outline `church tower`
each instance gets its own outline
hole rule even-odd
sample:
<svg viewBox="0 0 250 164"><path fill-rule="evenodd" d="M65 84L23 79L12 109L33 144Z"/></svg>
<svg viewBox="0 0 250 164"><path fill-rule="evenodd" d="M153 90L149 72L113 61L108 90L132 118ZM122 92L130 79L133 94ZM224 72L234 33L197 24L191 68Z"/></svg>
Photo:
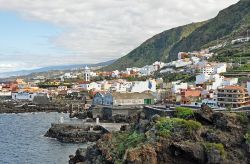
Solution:
<svg viewBox="0 0 250 164"><path fill-rule="evenodd" d="M90 68L88 68L87 65L84 69L83 75L84 81L88 82L89 80L90 82Z"/></svg>

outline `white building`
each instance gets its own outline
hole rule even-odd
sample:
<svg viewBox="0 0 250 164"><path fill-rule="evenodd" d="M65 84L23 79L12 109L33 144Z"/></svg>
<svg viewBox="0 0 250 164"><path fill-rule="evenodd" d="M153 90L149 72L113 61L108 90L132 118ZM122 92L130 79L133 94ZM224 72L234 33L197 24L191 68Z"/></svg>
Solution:
<svg viewBox="0 0 250 164"><path fill-rule="evenodd" d="M161 69L160 73L171 73L176 71L172 68L167 68L162 70Z"/></svg>
<svg viewBox="0 0 250 164"><path fill-rule="evenodd" d="M211 98L209 99L204 99L202 100L202 104L205 104L212 108L218 108L218 105L217 98Z"/></svg>
<svg viewBox="0 0 250 164"><path fill-rule="evenodd" d="M116 71L113 71L111 76L113 77L111 78L118 78L120 73L118 70L114 70Z"/></svg>
<svg viewBox="0 0 250 164"><path fill-rule="evenodd" d="M69 79L73 78L77 78L78 77L72 74L74 73L66 73L62 76L64 76L64 78Z"/></svg>
<svg viewBox="0 0 250 164"><path fill-rule="evenodd" d="M67 86L58 86L58 89L59 91L66 90L69 88Z"/></svg>
<svg viewBox="0 0 250 164"><path fill-rule="evenodd" d="M200 71L201 73L206 75L210 75L214 74L215 70L215 68L210 64L208 64L206 65L200 69Z"/></svg>
<svg viewBox="0 0 250 164"><path fill-rule="evenodd" d="M101 90L107 91L110 90L110 89L112 85L109 81L105 80L98 83L102 84L101 85Z"/></svg>
<svg viewBox="0 0 250 164"><path fill-rule="evenodd" d="M140 70L140 68L134 67L130 68L126 68L126 71L132 72L130 71L135 72L139 72Z"/></svg>
<svg viewBox="0 0 250 164"><path fill-rule="evenodd" d="M231 41L231 44L235 44L240 43L249 42L250 41L250 37L246 37L244 38L239 38Z"/></svg>
<svg viewBox="0 0 250 164"><path fill-rule="evenodd" d="M132 85L132 82L120 81L122 82L115 82L111 85L110 90L116 92L128 92Z"/></svg>
<svg viewBox="0 0 250 164"><path fill-rule="evenodd" d="M197 75L199 76L195 77L197 78L196 80L196 84L206 84L207 88L205 89L210 90L215 90L219 87L223 86L224 78L224 76L220 76L219 74L212 75L202 74L202 76ZM203 78L205 79L202 79Z"/></svg>
<svg viewBox="0 0 250 164"><path fill-rule="evenodd" d="M238 78L224 78L223 85L224 86L228 86L237 85L238 83Z"/></svg>
<svg viewBox="0 0 250 164"><path fill-rule="evenodd" d="M149 105L154 104L155 100L155 98L152 94L148 93L120 93L116 92L112 93L102 93L100 92L95 95L93 99L93 105L97 105L112 106L120 106L139 105Z"/></svg>
<svg viewBox="0 0 250 164"><path fill-rule="evenodd" d="M78 77L72 73L66 73L61 76L60 77L61 81L64 81L66 79L73 79Z"/></svg>
<svg viewBox="0 0 250 164"><path fill-rule="evenodd" d="M139 73L143 76L148 76L152 74L155 70L154 66L152 65L147 65L143 67L142 67L139 72L141 72Z"/></svg>
<svg viewBox="0 0 250 164"><path fill-rule="evenodd" d="M5 90L1 90L0 88L0 97L10 97L11 95L11 91Z"/></svg>
<svg viewBox="0 0 250 164"><path fill-rule="evenodd" d="M102 85L98 83L94 82L90 83L84 83L79 85L80 87L81 88L88 91L93 90L94 90L98 91L102 89Z"/></svg>
<svg viewBox="0 0 250 164"><path fill-rule="evenodd" d="M12 92L12 93L11 95L13 100L18 100L29 101L33 101L35 96L40 96L38 95L44 96L45 94L48 98L49 97L47 93L36 93L22 92Z"/></svg>
<svg viewBox="0 0 250 164"><path fill-rule="evenodd" d="M227 66L227 64L225 63L206 63L206 64L201 66L200 68L200 72L203 74L213 75L214 74L218 74L226 72Z"/></svg>
<svg viewBox="0 0 250 164"><path fill-rule="evenodd" d="M224 76L220 76L219 74L210 75L206 74L201 74L196 76L196 85L200 85L205 84L207 85L207 90L215 90L219 87L226 86L234 85L238 84L238 78L225 78Z"/></svg>
<svg viewBox="0 0 250 164"><path fill-rule="evenodd" d="M250 96L250 80L248 83L247 81L247 87L248 93Z"/></svg>
<svg viewBox="0 0 250 164"><path fill-rule="evenodd" d="M197 64L197 62L198 64L201 59L197 57L191 57L191 60L195 66Z"/></svg>
<svg viewBox="0 0 250 164"><path fill-rule="evenodd" d="M181 60L173 61L172 64L173 65L177 68L184 67L192 64L192 61L183 59L184 60Z"/></svg>
<svg viewBox="0 0 250 164"><path fill-rule="evenodd" d="M154 66L154 70L157 71L164 67L165 65L165 63L157 61L152 64Z"/></svg>
<svg viewBox="0 0 250 164"><path fill-rule="evenodd" d="M96 72L92 72L91 70L90 75L90 77L94 77L98 76Z"/></svg>
<svg viewBox="0 0 250 164"><path fill-rule="evenodd" d="M215 67L215 73L220 74L221 73L225 73L227 70L227 63L218 63Z"/></svg>
<svg viewBox="0 0 250 164"><path fill-rule="evenodd" d="M211 79L211 76L207 74L199 74L201 75L197 75L196 78L196 82L194 82L198 85L199 84L203 84L204 83L210 79Z"/></svg>
<svg viewBox="0 0 250 164"><path fill-rule="evenodd" d="M176 94L181 92L179 91L182 89L187 89L188 88L188 84L186 83L180 83L180 81L175 81L177 82L172 82L172 92Z"/></svg>
<svg viewBox="0 0 250 164"><path fill-rule="evenodd" d="M154 80L149 80L145 81L137 81L133 82L133 83L130 89L130 92L136 92L141 93L147 91L156 92L156 81Z"/></svg>

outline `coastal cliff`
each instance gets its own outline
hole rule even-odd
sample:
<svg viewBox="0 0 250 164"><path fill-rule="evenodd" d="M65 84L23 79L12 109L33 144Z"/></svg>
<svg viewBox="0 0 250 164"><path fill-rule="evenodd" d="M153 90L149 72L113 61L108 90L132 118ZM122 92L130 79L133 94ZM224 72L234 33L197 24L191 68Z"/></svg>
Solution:
<svg viewBox="0 0 250 164"><path fill-rule="evenodd" d="M197 112L191 112L187 110L177 111L175 117L171 118L165 118L155 115L149 120L147 120L142 117L138 117L136 123L132 125L127 131L104 134L101 139L97 141L94 145L88 147L86 150L82 149L77 150L76 155L70 157L69 163L73 164L81 162L86 163L105 163L109 164L116 163L139 164L183 163L187 164L198 163L239 163L246 164L250 162L250 123L250 119L248 113L239 113L227 112L223 113L219 112L215 112L206 106L203 106L201 110Z"/></svg>

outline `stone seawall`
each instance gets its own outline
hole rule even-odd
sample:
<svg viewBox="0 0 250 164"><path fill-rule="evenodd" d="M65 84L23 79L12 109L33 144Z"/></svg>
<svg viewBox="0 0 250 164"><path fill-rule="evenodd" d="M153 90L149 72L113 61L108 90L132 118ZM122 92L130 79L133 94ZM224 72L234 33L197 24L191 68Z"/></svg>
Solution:
<svg viewBox="0 0 250 164"><path fill-rule="evenodd" d="M150 119L152 116L157 115L161 116L162 117L173 116L175 112L174 110L167 110L166 108L162 109L164 108L159 108L147 106L145 106L143 110L143 112L144 112L147 119Z"/></svg>

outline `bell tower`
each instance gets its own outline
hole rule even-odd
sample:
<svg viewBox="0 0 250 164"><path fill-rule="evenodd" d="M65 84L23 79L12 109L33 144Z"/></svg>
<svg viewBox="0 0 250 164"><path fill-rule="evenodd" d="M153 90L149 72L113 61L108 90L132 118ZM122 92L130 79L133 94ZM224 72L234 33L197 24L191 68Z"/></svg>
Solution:
<svg viewBox="0 0 250 164"><path fill-rule="evenodd" d="M83 74L84 81L88 81L86 82L90 81L90 68L89 68L86 66L85 66Z"/></svg>

